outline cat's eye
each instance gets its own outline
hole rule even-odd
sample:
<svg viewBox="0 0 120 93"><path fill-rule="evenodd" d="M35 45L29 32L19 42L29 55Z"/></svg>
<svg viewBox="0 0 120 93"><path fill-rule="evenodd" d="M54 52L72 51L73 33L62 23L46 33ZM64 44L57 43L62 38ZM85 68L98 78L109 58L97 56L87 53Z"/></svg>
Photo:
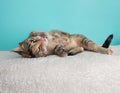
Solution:
<svg viewBox="0 0 120 93"><path fill-rule="evenodd" d="M35 43L37 41L33 40L30 40L31 43Z"/></svg>
<svg viewBox="0 0 120 93"><path fill-rule="evenodd" d="M35 34L30 35L33 37L38 36Z"/></svg>

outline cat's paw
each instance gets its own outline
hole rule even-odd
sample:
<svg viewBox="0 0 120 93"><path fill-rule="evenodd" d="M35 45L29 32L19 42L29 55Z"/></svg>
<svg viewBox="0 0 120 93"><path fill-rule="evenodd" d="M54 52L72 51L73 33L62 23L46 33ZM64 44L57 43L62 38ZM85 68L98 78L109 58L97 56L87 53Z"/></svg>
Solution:
<svg viewBox="0 0 120 93"><path fill-rule="evenodd" d="M32 52L33 54L37 54L39 52L39 48L37 47L32 47Z"/></svg>
<svg viewBox="0 0 120 93"><path fill-rule="evenodd" d="M62 45L57 45L59 46L56 46L55 50L55 54L56 54L61 57L66 57L68 55L66 51Z"/></svg>
<svg viewBox="0 0 120 93"><path fill-rule="evenodd" d="M69 51L68 55L71 56L84 51L84 48L82 47L79 47L75 48Z"/></svg>
<svg viewBox="0 0 120 93"><path fill-rule="evenodd" d="M108 55L112 55L113 54L113 50L112 49L108 49L107 53Z"/></svg>
<svg viewBox="0 0 120 93"><path fill-rule="evenodd" d="M35 44L34 46L33 44L32 51L33 54L37 54L40 50L40 46L42 42L41 41L37 41Z"/></svg>
<svg viewBox="0 0 120 93"><path fill-rule="evenodd" d="M63 57L67 57L69 55L65 52L62 53L57 56Z"/></svg>

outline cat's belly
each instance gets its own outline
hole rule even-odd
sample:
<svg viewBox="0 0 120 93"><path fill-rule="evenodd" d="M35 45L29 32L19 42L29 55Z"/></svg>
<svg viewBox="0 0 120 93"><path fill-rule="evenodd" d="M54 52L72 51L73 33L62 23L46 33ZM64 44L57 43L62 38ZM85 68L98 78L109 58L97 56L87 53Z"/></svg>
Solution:
<svg viewBox="0 0 120 93"><path fill-rule="evenodd" d="M78 45L75 39L73 38L68 38L70 39L65 40L67 39L59 39L51 40L51 39L47 42L49 42L48 45L48 53L52 53L57 45L63 45L63 47L67 50L69 50L73 48L78 47Z"/></svg>
<svg viewBox="0 0 120 93"><path fill-rule="evenodd" d="M70 41L65 44L65 49L69 50L73 48L78 47L78 44L77 44L75 39L70 39Z"/></svg>

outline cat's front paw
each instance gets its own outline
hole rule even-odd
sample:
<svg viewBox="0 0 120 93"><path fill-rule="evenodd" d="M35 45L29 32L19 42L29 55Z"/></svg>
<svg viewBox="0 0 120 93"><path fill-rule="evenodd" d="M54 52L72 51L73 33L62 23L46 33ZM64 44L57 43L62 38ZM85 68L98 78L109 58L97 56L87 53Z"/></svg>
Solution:
<svg viewBox="0 0 120 93"><path fill-rule="evenodd" d="M37 47L32 47L32 52L33 54L37 54L39 52L39 48Z"/></svg>
<svg viewBox="0 0 120 93"><path fill-rule="evenodd" d="M68 53L69 56L71 56L84 51L84 48L82 47L78 47L71 49Z"/></svg>
<svg viewBox="0 0 120 93"><path fill-rule="evenodd" d="M57 45L59 46L56 46L55 50L55 54L56 54L61 57L65 57L69 55L68 54L62 45Z"/></svg>
<svg viewBox="0 0 120 93"><path fill-rule="evenodd" d="M32 52L33 54L37 54L39 52L39 48L41 44L41 42L36 42L36 43L32 48Z"/></svg>

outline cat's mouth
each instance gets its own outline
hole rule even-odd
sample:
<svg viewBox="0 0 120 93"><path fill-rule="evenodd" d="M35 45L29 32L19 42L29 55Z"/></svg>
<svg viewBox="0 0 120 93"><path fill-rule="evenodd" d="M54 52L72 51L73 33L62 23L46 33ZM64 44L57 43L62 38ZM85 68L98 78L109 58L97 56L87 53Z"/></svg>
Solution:
<svg viewBox="0 0 120 93"><path fill-rule="evenodd" d="M46 37L36 36L38 37L34 37L31 39L29 40L28 38L28 42L31 42L29 43L33 45L36 44L38 42L40 42L46 45L48 44L48 41Z"/></svg>
<svg viewBox="0 0 120 93"><path fill-rule="evenodd" d="M43 37L42 38L41 36L40 41L45 42L47 41L47 39Z"/></svg>
<svg viewBox="0 0 120 93"><path fill-rule="evenodd" d="M42 38L41 36L40 41L46 45L47 46L48 45L48 41L47 38L43 37Z"/></svg>

